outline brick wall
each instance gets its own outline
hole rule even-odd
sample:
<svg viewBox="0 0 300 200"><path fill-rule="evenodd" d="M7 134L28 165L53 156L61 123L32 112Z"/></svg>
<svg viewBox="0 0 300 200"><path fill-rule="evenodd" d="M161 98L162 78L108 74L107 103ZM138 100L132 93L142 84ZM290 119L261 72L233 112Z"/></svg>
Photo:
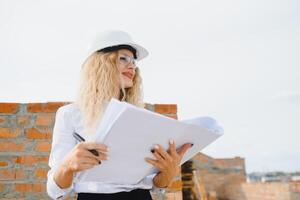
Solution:
<svg viewBox="0 0 300 200"><path fill-rule="evenodd" d="M47 103L30 103L26 104L12 103L0 103L0 199L30 199L32 200L49 199L46 193L46 177L48 169L48 157L51 147L52 132L56 110L61 106L70 103L68 102L49 102ZM160 113L173 118L177 119L177 106L174 104L147 104L147 109Z"/></svg>
<svg viewBox="0 0 300 200"><path fill-rule="evenodd" d="M193 161L197 172L199 184L203 186L207 197L211 197L211 199L218 198L219 200L228 198L225 194L225 190L227 186L234 185L238 185L244 183L246 180L245 163L244 159L239 157L224 159L216 159L201 153L199 153L193 157ZM182 187L182 183L179 177L176 181L174 181L168 189L167 192L170 192L172 194L168 194L169 198L168 200L181 200L180 192ZM201 188L194 188L199 191Z"/></svg>
<svg viewBox="0 0 300 200"><path fill-rule="evenodd" d="M56 102L54 103L32 103L28 104L8 103L0 103L0 195L1 199L20 199L24 198L29 199L38 199L47 198L45 191L45 183L48 166L48 156L51 146L52 130L56 110L66 103L60 102Z"/></svg>
<svg viewBox="0 0 300 200"><path fill-rule="evenodd" d="M215 159L209 156L199 153L193 159L196 168L201 179L204 183L207 193L215 192L219 200L224 197L224 192L225 188L229 185L233 185L242 183L246 181L245 163L244 159L239 157L224 159Z"/></svg>
<svg viewBox="0 0 300 200"><path fill-rule="evenodd" d="M245 183L234 185L230 185L225 189L225 193L226 199L231 200L299 200L300 198L300 183L294 182L274 182L270 183Z"/></svg>

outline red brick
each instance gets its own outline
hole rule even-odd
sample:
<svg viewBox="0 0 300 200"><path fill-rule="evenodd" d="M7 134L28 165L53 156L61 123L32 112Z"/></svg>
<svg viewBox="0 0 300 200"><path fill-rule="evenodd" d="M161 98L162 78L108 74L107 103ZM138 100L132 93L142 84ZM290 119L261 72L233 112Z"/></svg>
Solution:
<svg viewBox="0 0 300 200"><path fill-rule="evenodd" d="M0 167L4 167L8 166L8 162L2 161L0 161Z"/></svg>
<svg viewBox="0 0 300 200"><path fill-rule="evenodd" d="M33 192L45 192L46 190L46 185L45 184L41 184L35 183L37 184L31 184L33 185L32 190L33 188Z"/></svg>
<svg viewBox="0 0 300 200"><path fill-rule="evenodd" d="M49 102L45 104L44 107L44 112L51 113L55 113L59 107L63 106L64 104L65 106L65 102Z"/></svg>
<svg viewBox="0 0 300 200"><path fill-rule="evenodd" d="M51 126L54 122L54 117L51 113L50 115L41 115L37 116L36 123L35 122L36 126Z"/></svg>
<svg viewBox="0 0 300 200"><path fill-rule="evenodd" d="M27 192L31 191L32 185L33 184L15 184L14 186L14 190L18 192Z"/></svg>
<svg viewBox="0 0 300 200"><path fill-rule="evenodd" d="M52 133L49 131L45 132L41 132L35 128L32 128L24 130L26 131L26 137L30 139L51 139L52 137Z"/></svg>
<svg viewBox="0 0 300 200"><path fill-rule="evenodd" d="M23 170L19 169L2 169L4 170L0 170L0 180L17 180L24 179L25 175Z"/></svg>
<svg viewBox="0 0 300 200"><path fill-rule="evenodd" d="M27 106L27 112L31 112L34 113L39 112L43 112L42 105L42 103L29 103Z"/></svg>
<svg viewBox="0 0 300 200"><path fill-rule="evenodd" d="M15 161L18 164L26 165L30 166L36 163L48 163L48 156L34 156L28 155L30 156L18 156Z"/></svg>
<svg viewBox="0 0 300 200"><path fill-rule="evenodd" d="M49 102L45 103L29 103L27 106L27 112L36 113L42 112L47 113L55 113L59 107L60 107L66 104L66 102Z"/></svg>
<svg viewBox="0 0 300 200"><path fill-rule="evenodd" d="M6 120L6 118L2 117L0 117L0 124L5 122Z"/></svg>
<svg viewBox="0 0 300 200"><path fill-rule="evenodd" d="M19 136L21 132L21 129L9 128L1 128L0 126L0 138L15 138Z"/></svg>
<svg viewBox="0 0 300 200"><path fill-rule="evenodd" d="M154 111L161 114L177 114L177 105L175 104L155 104L154 107Z"/></svg>
<svg viewBox="0 0 300 200"><path fill-rule="evenodd" d="M18 144L14 142L0 142L0 152L11 152L16 151L14 152L19 152L24 150L24 144L22 143Z"/></svg>
<svg viewBox="0 0 300 200"><path fill-rule="evenodd" d="M35 171L35 176L38 178L44 178L42 179L47 178L47 175L48 169L42 168L40 168Z"/></svg>
<svg viewBox="0 0 300 200"><path fill-rule="evenodd" d="M16 113L18 109L19 105L19 103L0 103L0 113L10 113L8 114Z"/></svg>
<svg viewBox="0 0 300 200"><path fill-rule="evenodd" d="M16 156L1 156L0 159L0 168L2 167L6 167L10 165L10 164L14 164L16 159Z"/></svg>
<svg viewBox="0 0 300 200"><path fill-rule="evenodd" d="M23 126L28 125L30 121L30 116L26 115L22 116L18 116L17 119L17 124Z"/></svg>
<svg viewBox="0 0 300 200"><path fill-rule="evenodd" d="M25 184L27 183L18 183L20 184L15 184L14 187L14 191L19 192L24 192L22 193L29 192L45 192L46 190L45 184L43 183Z"/></svg>
<svg viewBox="0 0 300 200"><path fill-rule="evenodd" d="M38 142L36 145L36 146L35 150L41 152L50 152L51 148L51 143L47 142Z"/></svg>

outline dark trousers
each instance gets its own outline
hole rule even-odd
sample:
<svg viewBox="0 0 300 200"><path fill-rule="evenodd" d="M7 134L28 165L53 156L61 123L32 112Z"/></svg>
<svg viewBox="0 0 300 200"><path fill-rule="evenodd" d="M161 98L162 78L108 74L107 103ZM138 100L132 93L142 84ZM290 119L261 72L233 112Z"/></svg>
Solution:
<svg viewBox="0 0 300 200"><path fill-rule="evenodd" d="M149 190L141 189L137 189L129 192L124 192L112 193L108 194L104 193L99 194L97 193L79 193L78 196L77 200L152 200Z"/></svg>

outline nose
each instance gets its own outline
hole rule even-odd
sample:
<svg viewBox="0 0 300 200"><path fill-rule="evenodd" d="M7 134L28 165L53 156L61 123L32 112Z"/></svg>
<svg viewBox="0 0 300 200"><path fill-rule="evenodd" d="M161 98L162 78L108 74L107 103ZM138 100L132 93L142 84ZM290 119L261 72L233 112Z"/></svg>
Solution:
<svg viewBox="0 0 300 200"><path fill-rule="evenodd" d="M135 69L136 67L136 66L133 62L129 62L131 63L128 63L127 68L131 69Z"/></svg>

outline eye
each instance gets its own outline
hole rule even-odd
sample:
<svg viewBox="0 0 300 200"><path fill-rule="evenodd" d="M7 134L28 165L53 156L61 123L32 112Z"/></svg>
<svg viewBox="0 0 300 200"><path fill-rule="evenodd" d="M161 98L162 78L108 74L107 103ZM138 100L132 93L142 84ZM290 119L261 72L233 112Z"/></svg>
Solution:
<svg viewBox="0 0 300 200"><path fill-rule="evenodd" d="M126 57L120 57L119 59L122 61L127 61Z"/></svg>

